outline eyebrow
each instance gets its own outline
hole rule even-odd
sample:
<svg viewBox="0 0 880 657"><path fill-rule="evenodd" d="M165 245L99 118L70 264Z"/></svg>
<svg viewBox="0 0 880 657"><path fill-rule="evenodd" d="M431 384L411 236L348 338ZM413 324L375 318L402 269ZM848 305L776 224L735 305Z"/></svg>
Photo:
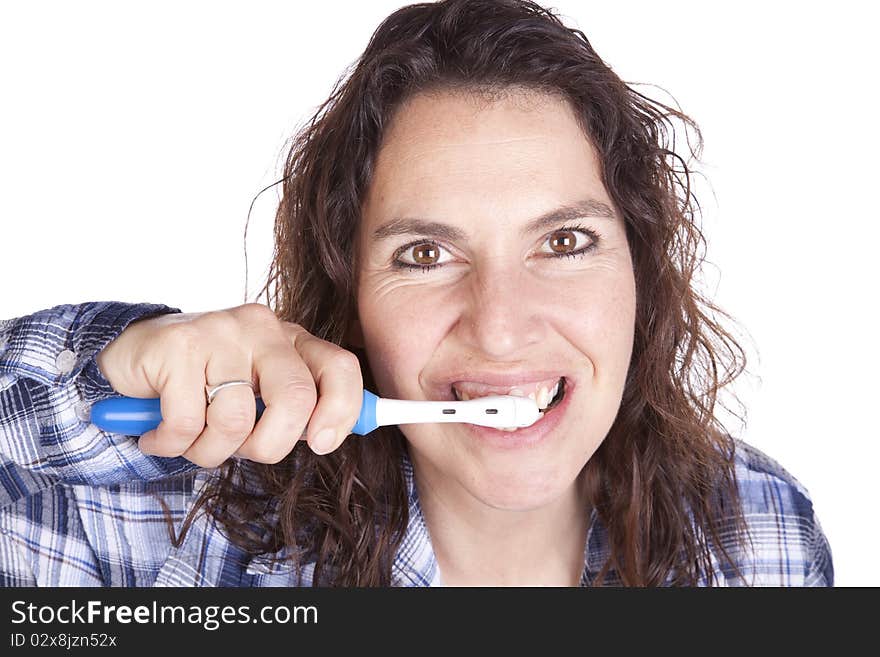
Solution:
<svg viewBox="0 0 880 657"><path fill-rule="evenodd" d="M467 241L466 234L460 229L445 223L409 217L402 217L393 219L375 229L372 235L374 241L378 241L400 235L416 235L461 242ZM529 221L520 232L524 235L568 221L585 217L615 219L617 215L607 203L593 199L587 199L565 205L545 213Z"/></svg>

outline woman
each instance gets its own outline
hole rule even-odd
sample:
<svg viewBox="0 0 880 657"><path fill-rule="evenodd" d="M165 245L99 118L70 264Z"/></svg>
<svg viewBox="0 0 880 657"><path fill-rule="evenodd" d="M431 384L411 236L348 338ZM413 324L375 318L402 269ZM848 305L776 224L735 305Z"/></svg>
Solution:
<svg viewBox="0 0 880 657"><path fill-rule="evenodd" d="M597 56L585 37L530 1L449 0L402 8L383 21L357 65L296 139L287 158L266 307L253 304L211 313L186 314L162 305L106 303L61 306L3 326L1 443L6 469L1 561L5 584L149 585L832 585L831 553L805 489L770 458L728 435L713 415L716 393L743 371L743 350L705 311L719 311L692 288L700 239L686 163L665 146L669 119L691 120L630 90ZM365 438L349 437L365 387L384 397L431 400L534 393L548 409L534 427L508 432L457 424L386 426ZM114 394L161 398L163 423L140 439L103 433L87 421L87 405ZM233 380L250 382L268 406L256 427L254 393L248 385L217 387ZM296 441L307 426L308 446Z"/></svg>

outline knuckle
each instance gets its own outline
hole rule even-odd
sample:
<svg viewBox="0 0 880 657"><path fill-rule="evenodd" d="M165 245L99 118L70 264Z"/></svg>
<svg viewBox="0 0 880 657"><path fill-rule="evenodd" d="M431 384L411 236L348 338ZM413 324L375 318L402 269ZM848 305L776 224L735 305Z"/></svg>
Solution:
<svg viewBox="0 0 880 657"><path fill-rule="evenodd" d="M289 454L289 450L285 449L286 450L275 450L268 453L264 456L262 462L268 464L276 464L280 462Z"/></svg>
<svg viewBox="0 0 880 657"><path fill-rule="evenodd" d="M202 457L197 455L191 455L185 452L180 456L182 456L191 462L203 468L209 468L213 466Z"/></svg>
<svg viewBox="0 0 880 657"><path fill-rule="evenodd" d="M350 351L344 349L340 349L331 356L329 364L335 369L343 373L352 375L356 373L360 377L360 363L356 355Z"/></svg>
<svg viewBox="0 0 880 657"><path fill-rule="evenodd" d="M226 461L229 457L218 457L210 458L206 456L202 456L189 459L194 463L204 468L214 468L219 466Z"/></svg>
<svg viewBox="0 0 880 657"><path fill-rule="evenodd" d="M212 416L210 424L215 428L222 433L227 434L240 435L248 433L253 427L255 411L243 403L230 406L229 408L225 407L215 420Z"/></svg>
<svg viewBox="0 0 880 657"><path fill-rule="evenodd" d="M181 323L177 324L172 324L164 328L165 334L163 338L175 348L188 353L197 350L202 340L199 329L191 323Z"/></svg>
<svg viewBox="0 0 880 657"><path fill-rule="evenodd" d="M310 412L315 406L317 402L317 392L314 380L310 378L296 377L290 377L283 387L282 396L285 402L297 409L301 408Z"/></svg>
<svg viewBox="0 0 880 657"><path fill-rule="evenodd" d="M176 435L193 436L200 434L204 427L204 421L200 418L194 415L181 415L164 419L163 422L166 426L167 430Z"/></svg>
<svg viewBox="0 0 880 657"><path fill-rule="evenodd" d="M241 315L244 319L250 323L263 324L278 324L279 321L274 311L266 305L251 302L243 305L236 308L236 312Z"/></svg>
<svg viewBox="0 0 880 657"><path fill-rule="evenodd" d="M297 323L284 320L280 320L283 329L290 335L295 335L304 334L308 333L302 325Z"/></svg>
<svg viewBox="0 0 880 657"><path fill-rule="evenodd" d="M266 464L276 464L283 460L290 452L291 448L285 445L272 444L274 445L265 445L255 446L248 450L248 459L253 461Z"/></svg>
<svg viewBox="0 0 880 657"><path fill-rule="evenodd" d="M184 445L176 441L166 441L164 442L158 442L155 449L155 455L163 457L172 458L183 455L187 450L188 445Z"/></svg>
<svg viewBox="0 0 880 657"><path fill-rule="evenodd" d="M234 336L240 331L240 321L230 312L223 310L205 313L199 320L204 326L210 330L212 334L223 336Z"/></svg>
<svg viewBox="0 0 880 657"><path fill-rule="evenodd" d="M304 327L298 324L290 322L282 322L282 328L287 341L294 346L297 351L300 347L303 341L313 337Z"/></svg>

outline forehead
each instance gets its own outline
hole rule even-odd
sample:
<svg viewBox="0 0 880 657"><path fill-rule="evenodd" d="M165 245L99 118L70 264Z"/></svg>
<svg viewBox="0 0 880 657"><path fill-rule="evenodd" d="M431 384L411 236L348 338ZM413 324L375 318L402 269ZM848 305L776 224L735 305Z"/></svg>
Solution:
<svg viewBox="0 0 880 657"><path fill-rule="evenodd" d="M519 206L524 213L530 210L521 204L533 204L536 210L562 200L587 197L608 197L602 191L599 162L593 147L581 128L569 104L559 97L532 91L512 89L492 96L478 95L471 92L437 92L415 95L399 109L386 131L375 165L373 177L365 206L365 220L376 214L430 213L432 208L441 206L448 212L473 210L475 205Z"/></svg>

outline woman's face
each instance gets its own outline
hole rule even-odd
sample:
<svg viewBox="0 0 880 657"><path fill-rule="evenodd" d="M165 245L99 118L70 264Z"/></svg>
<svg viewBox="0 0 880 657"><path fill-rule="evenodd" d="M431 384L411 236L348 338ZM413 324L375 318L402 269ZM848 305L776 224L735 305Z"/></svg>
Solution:
<svg viewBox="0 0 880 657"><path fill-rule="evenodd" d="M416 96L403 106L388 129L377 161L358 232L358 309L362 339L380 396L416 400L443 400L501 394L545 395L562 377L563 397L534 426L511 432L462 424L401 425L421 487L450 500L465 497L493 508L520 510L540 508L572 490L582 469L606 435L619 408L632 348L635 311L635 284L624 224L601 181L599 161L566 102L548 95L513 90L500 99L488 100L453 92Z"/></svg>

